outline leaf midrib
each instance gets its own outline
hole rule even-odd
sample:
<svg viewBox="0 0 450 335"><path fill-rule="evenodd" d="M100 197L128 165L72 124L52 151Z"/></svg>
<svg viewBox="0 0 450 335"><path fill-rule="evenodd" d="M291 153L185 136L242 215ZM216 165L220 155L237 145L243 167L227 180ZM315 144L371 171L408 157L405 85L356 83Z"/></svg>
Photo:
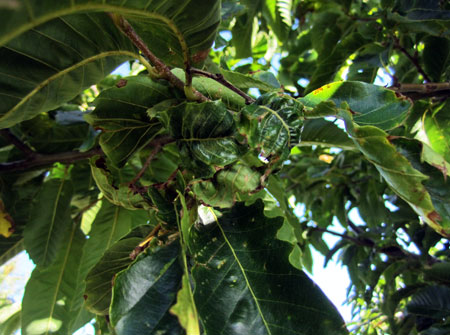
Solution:
<svg viewBox="0 0 450 335"><path fill-rule="evenodd" d="M250 284L245 271L235 251L227 237L219 221L219 220L216 219L217 224L224 238L224 239L231 251L235 260L239 267L243 276L250 293L254 301L257 308L258 312L267 331L269 335L271 335L272 334L268 323L265 319L260 306L259 303L258 299L255 294Z"/></svg>
<svg viewBox="0 0 450 335"><path fill-rule="evenodd" d="M48 233L44 250L43 255L43 261L44 263L47 258L47 256L49 244L53 230L54 222L55 224L56 213L58 209L58 205L65 182L65 179L63 178L57 192L52 213L50 228Z"/></svg>
<svg viewBox="0 0 450 335"><path fill-rule="evenodd" d="M56 304L57 300L57 297L64 273L69 256L77 226L73 224L72 226L72 230L68 243L67 249L65 255L58 278L55 288L55 293L53 298L49 315L47 319L47 323L45 335L49 334L50 325L50 321L54 318L52 318Z"/></svg>

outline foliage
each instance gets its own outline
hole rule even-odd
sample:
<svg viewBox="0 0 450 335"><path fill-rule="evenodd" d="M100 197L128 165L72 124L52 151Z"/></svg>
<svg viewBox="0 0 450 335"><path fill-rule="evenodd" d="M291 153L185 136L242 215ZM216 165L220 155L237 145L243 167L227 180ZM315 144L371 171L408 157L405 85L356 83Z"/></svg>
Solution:
<svg viewBox="0 0 450 335"><path fill-rule="evenodd" d="M22 334L71 334L94 318L97 334L380 334L447 334L450 326L450 253L450 172L450 4L445 1L368 0L364 1L261 0L103 1L0 0L0 134L0 255L2 264L25 248L37 266L27 284L20 311L4 322L2 334L16 329L20 319ZM346 325L334 306L303 270L311 270L311 247L330 260L335 254L348 270L351 280L347 301L354 306L354 322ZM111 71L126 61L132 68L130 76L110 75ZM333 247L326 243L326 233L340 237Z"/></svg>

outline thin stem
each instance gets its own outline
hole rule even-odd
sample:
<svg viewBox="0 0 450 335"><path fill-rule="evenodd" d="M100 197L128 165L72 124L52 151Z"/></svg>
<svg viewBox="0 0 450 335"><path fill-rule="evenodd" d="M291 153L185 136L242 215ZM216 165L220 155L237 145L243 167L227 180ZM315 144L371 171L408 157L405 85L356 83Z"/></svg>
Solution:
<svg viewBox="0 0 450 335"><path fill-rule="evenodd" d="M148 168L150 164L154 158L159 152L164 145L174 142L175 140L167 136L168 137L161 137L157 139L156 139L151 143L154 147L154 148L148 157L140 171L137 174L129 184L130 186L134 186L137 182L143 175Z"/></svg>
<svg viewBox="0 0 450 335"><path fill-rule="evenodd" d="M427 82L431 82L431 80L425 72L419 63L418 59L409 54L409 53L405 48L401 46L399 41L397 37L394 36L394 47L402 52L413 64L416 68L417 70L423 77Z"/></svg>
<svg viewBox="0 0 450 335"><path fill-rule="evenodd" d="M408 84L410 83L402 84L403 83L396 84L387 88L389 89L402 94L414 100L433 97L438 98L450 98L450 82L445 82L443 83L436 83L414 84Z"/></svg>
<svg viewBox="0 0 450 335"><path fill-rule="evenodd" d="M360 240L360 239L344 234L338 233L324 228L318 227L308 227L308 229L315 231L317 231L327 233L332 235L337 236L343 239L346 239L358 245L364 246L368 246L372 247L374 245L369 243Z"/></svg>
<svg viewBox="0 0 450 335"><path fill-rule="evenodd" d="M158 76L169 81L172 85L181 90L184 91L184 87L185 85L182 80L181 80L172 73L167 65L152 53L148 47L141 38L136 32L126 19L120 16L113 14L109 14L115 23L125 34L142 53L146 57L147 57L156 69L158 73ZM210 100L207 98L198 91L194 91L195 96L197 101L204 102Z"/></svg>
<svg viewBox="0 0 450 335"><path fill-rule="evenodd" d="M36 168L41 168L50 166L57 162L64 164L70 164L82 160L87 159L96 155L104 155L100 147L89 150L90 151L85 152L81 152L73 151L46 155L34 153L25 159L17 161L10 162L0 163L0 173L14 172L26 170Z"/></svg>
<svg viewBox="0 0 450 335"><path fill-rule="evenodd" d="M32 155L36 154L33 150L24 143L18 138L8 129L1 129L0 131L1 135L18 149L27 155Z"/></svg>
<svg viewBox="0 0 450 335"><path fill-rule="evenodd" d="M248 104L255 102L255 100L244 92L239 89L226 80L222 74L213 74L199 69L191 68L190 71L191 73L203 76L214 80L218 82L224 86L228 88L239 95L245 99L245 103Z"/></svg>

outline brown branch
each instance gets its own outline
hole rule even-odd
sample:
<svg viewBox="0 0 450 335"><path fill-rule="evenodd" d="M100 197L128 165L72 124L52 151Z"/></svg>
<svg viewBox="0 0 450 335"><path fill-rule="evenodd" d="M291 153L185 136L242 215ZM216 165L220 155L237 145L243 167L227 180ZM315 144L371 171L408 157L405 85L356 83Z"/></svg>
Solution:
<svg viewBox="0 0 450 335"><path fill-rule="evenodd" d="M114 14L110 14L110 16L116 24L151 63L155 67L158 72L158 76L169 81L172 85L181 90L184 91L185 83L173 74L168 66L152 53L148 47L145 43L132 27L127 20L120 16ZM199 92L195 90L193 92L195 96L196 100L202 102L209 101L209 99Z"/></svg>
<svg viewBox="0 0 450 335"><path fill-rule="evenodd" d="M136 183L143 175L156 155L157 155L164 145L171 143L175 141L174 139L168 136L164 136L156 139L151 142L151 144L154 148L148 157L142 168L129 184L131 188L135 188Z"/></svg>
<svg viewBox="0 0 450 335"><path fill-rule="evenodd" d="M418 99L435 97L436 98L450 98L450 82L445 82L443 83L436 83L414 84L396 84L387 88L389 89L402 94L414 100L418 100Z"/></svg>
<svg viewBox="0 0 450 335"><path fill-rule="evenodd" d="M26 155L33 155L36 153L18 138L8 129L1 129L0 132L3 137Z"/></svg>
<svg viewBox="0 0 450 335"><path fill-rule="evenodd" d="M245 99L245 103L248 104L255 102L255 100L244 92L239 89L226 80L222 74L213 74L199 69L191 68L190 71L191 73L203 76L214 80L218 82L224 86L228 88L239 95Z"/></svg>
<svg viewBox="0 0 450 335"><path fill-rule="evenodd" d="M33 154L22 160L10 162L0 163L0 173L15 172L31 169L41 168L50 166L57 162L64 164L69 164L74 163L81 160L87 159L96 155L104 155L100 147L89 150L90 151L85 152L80 152L74 151L66 152L55 154L50 154L46 155L32 152Z"/></svg>
<svg viewBox="0 0 450 335"><path fill-rule="evenodd" d="M395 48L401 51L411 62L416 68L417 70L423 77L427 82L431 82L431 80L425 72L419 63L418 58L411 55L410 55L408 51L402 46L401 46L398 38L394 36L394 48Z"/></svg>

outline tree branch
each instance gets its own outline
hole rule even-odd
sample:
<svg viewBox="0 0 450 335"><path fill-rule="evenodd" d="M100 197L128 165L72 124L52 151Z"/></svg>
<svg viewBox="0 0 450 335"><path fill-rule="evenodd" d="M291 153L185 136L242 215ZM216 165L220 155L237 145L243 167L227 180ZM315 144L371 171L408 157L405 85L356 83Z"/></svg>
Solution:
<svg viewBox="0 0 450 335"><path fill-rule="evenodd" d="M50 166L57 162L65 164L70 164L82 160L87 159L96 155L103 155L103 152L100 147L89 150L90 151L85 152L79 152L75 151L52 154L46 155L33 152L33 154L22 160L10 162L0 163L0 173L14 172L46 167Z"/></svg>
<svg viewBox="0 0 450 335"><path fill-rule="evenodd" d="M435 97L450 97L450 82L438 83L433 83L429 83L421 84L402 84L400 83L387 88L389 89L398 92L415 100L424 98Z"/></svg>
<svg viewBox="0 0 450 335"><path fill-rule="evenodd" d="M313 227L309 226L306 228L312 231L317 231L330 234L352 242L357 245L362 246L373 248L378 252L383 253L388 256L394 258L406 258L410 259L419 260L422 256L410 252L405 250L399 246L395 245L381 247L376 245L374 241L368 238L364 237L353 237L346 234L337 233L324 228L318 227ZM427 261L431 264L439 261L428 253L427 257Z"/></svg>
<svg viewBox="0 0 450 335"><path fill-rule="evenodd" d="M156 75L160 78L166 79L168 81L174 86L179 89L183 91L185 90L185 85L182 80L181 80L173 74L168 66L152 53L148 47L141 38L136 32L126 19L120 16L114 14L110 14L110 16L114 22L143 54L146 58L147 57L152 64L156 69L158 73ZM192 90L196 100L202 102L209 101L209 99L199 92L195 90Z"/></svg>
<svg viewBox="0 0 450 335"><path fill-rule="evenodd" d="M423 77L427 82L431 82L431 80L425 72L419 63L418 59L409 54L409 53L405 48L401 46L398 38L394 36L394 47L403 53L412 63L416 68L417 70Z"/></svg>
<svg viewBox="0 0 450 335"><path fill-rule="evenodd" d="M18 138L8 129L1 129L0 131L1 135L18 149L27 155L33 155L36 153Z"/></svg>
<svg viewBox="0 0 450 335"><path fill-rule="evenodd" d="M146 161L139 172L138 173L129 184L131 188L135 188L135 185L137 181L141 178L149 166L151 162L164 145L171 143L175 141L174 139L168 136L164 136L156 139L151 142L154 148L148 157Z"/></svg>
<svg viewBox="0 0 450 335"><path fill-rule="evenodd" d="M255 102L255 100L244 92L239 89L226 80L222 74L213 74L199 69L191 68L190 71L191 73L200 75L214 80L233 91L245 99L245 103L248 104Z"/></svg>

